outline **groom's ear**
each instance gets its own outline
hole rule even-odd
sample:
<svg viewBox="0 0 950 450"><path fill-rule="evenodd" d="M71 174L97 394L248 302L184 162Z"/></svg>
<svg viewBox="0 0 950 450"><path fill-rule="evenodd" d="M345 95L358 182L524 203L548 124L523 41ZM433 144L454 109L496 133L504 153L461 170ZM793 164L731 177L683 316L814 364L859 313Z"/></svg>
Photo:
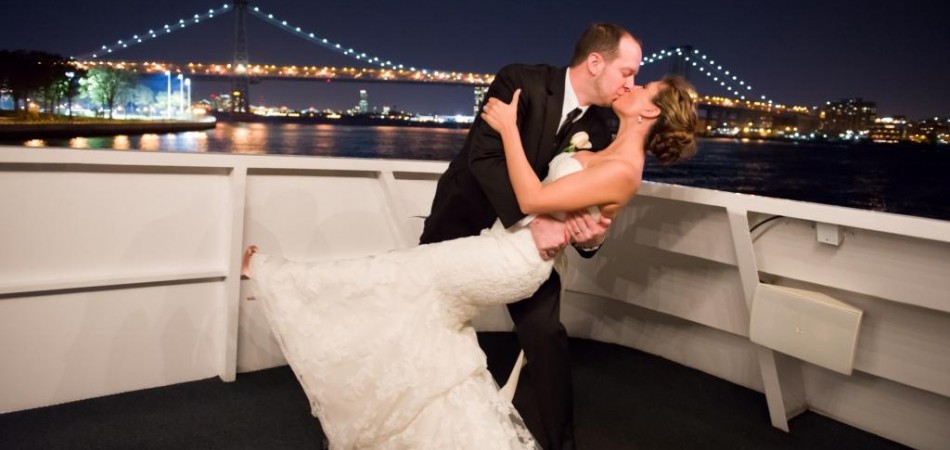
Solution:
<svg viewBox="0 0 950 450"><path fill-rule="evenodd" d="M604 70L605 62L603 57L600 53L596 52L592 52L588 54L586 61L587 68L591 75L596 76L600 74Z"/></svg>

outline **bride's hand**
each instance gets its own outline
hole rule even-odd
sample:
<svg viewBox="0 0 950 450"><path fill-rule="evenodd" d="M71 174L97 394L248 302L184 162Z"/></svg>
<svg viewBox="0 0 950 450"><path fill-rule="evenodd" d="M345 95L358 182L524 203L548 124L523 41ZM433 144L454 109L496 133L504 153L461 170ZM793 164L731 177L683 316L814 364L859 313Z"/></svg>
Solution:
<svg viewBox="0 0 950 450"><path fill-rule="evenodd" d="M516 89L510 103L506 103L493 97L488 100L483 108L483 113L481 113L481 118L500 134L504 134L510 131L517 131L517 110L518 102L520 97L521 89Z"/></svg>

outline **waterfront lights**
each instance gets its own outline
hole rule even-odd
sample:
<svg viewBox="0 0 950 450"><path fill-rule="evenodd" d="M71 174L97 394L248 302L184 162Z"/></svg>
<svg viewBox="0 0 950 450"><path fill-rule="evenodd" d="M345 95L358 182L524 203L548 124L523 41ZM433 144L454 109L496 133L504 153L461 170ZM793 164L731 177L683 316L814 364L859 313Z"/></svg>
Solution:
<svg viewBox="0 0 950 450"><path fill-rule="evenodd" d="M166 105L166 115L165 113L166 118L170 118L171 110L171 73L169 70L165 70L165 74L167 79Z"/></svg>
<svg viewBox="0 0 950 450"><path fill-rule="evenodd" d="M184 78L183 74L179 73L176 78L179 80L179 105L180 103L179 112L179 116L183 115L184 111Z"/></svg>
<svg viewBox="0 0 950 450"><path fill-rule="evenodd" d="M191 79L189 78L185 78L184 81L185 88L187 89L187 100L186 104L187 110L190 115L191 107Z"/></svg>

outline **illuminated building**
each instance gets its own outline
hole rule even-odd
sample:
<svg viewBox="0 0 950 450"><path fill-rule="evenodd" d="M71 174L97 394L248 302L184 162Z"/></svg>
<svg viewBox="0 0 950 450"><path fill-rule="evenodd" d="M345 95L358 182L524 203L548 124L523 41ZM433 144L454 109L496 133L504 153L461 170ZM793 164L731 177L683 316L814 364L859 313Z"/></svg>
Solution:
<svg viewBox="0 0 950 450"><path fill-rule="evenodd" d="M850 132L857 134L868 131L874 123L876 115L876 103L858 98L852 98L834 102L828 102L820 109L819 116L821 120L821 128L828 136Z"/></svg>
<svg viewBox="0 0 950 450"><path fill-rule="evenodd" d="M363 114L368 113L368 96L366 90L360 90L360 98L358 106L358 113Z"/></svg>
<svg viewBox="0 0 950 450"><path fill-rule="evenodd" d="M916 123L908 133L908 139L917 143L922 143L946 145L950 142L950 117L942 118L938 117L921 121Z"/></svg>
<svg viewBox="0 0 950 450"><path fill-rule="evenodd" d="M872 141L878 143L897 143L906 139L908 122L904 116L897 116L895 117L885 117L876 119L870 129L869 136Z"/></svg>
<svg viewBox="0 0 950 450"><path fill-rule="evenodd" d="M812 134L818 127L817 117L809 108L798 106L789 106L767 102L754 101L720 97L704 96L697 103L697 114L699 118L699 132L705 135L720 136L801 139Z"/></svg>

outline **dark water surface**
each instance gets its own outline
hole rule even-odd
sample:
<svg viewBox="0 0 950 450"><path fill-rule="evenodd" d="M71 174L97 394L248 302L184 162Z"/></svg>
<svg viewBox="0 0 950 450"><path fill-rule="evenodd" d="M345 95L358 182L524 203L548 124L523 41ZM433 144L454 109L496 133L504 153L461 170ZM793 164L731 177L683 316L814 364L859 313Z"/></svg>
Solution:
<svg viewBox="0 0 950 450"><path fill-rule="evenodd" d="M735 192L950 220L950 147L815 144L811 143L745 142L732 139L703 139L696 159L677 166L663 167L650 161L645 171L645 178L649 180ZM433 160L450 160L463 144L467 131L455 129L286 124L249 124L219 123L214 130L161 135L123 136L5 143L13 145L48 146L96 149L125 149L150 151L304 155Z"/></svg>

